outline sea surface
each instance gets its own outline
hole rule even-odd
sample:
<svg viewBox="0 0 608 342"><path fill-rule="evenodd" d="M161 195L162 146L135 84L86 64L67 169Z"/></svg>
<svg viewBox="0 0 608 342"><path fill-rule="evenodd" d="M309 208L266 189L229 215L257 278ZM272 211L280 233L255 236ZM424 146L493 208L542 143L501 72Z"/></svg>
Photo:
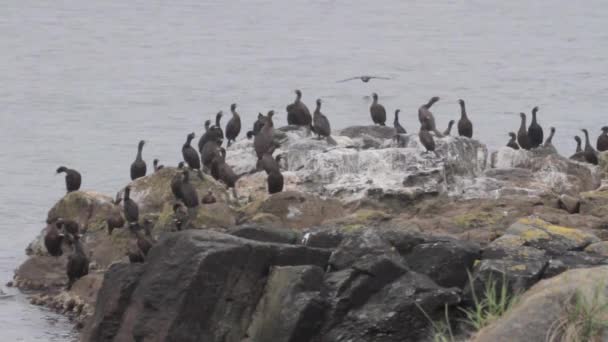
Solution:
<svg viewBox="0 0 608 342"><path fill-rule="evenodd" d="M315 98L323 98L323 110L335 128L371 123L368 110L371 92L377 92L390 115L400 107L402 125L410 132L418 131L417 107L434 95L442 98L433 108L440 130L459 115L458 98L465 99L476 137L494 149L507 143L507 133L518 129L520 112L530 113L532 106L540 106L539 119L547 134L550 125L557 128L554 144L564 156L574 153L574 137L583 126L591 130L593 144L601 126L608 125L608 2L602 0L422 1L389 0L263 1L196 1L192 0L158 1L2 0L0 26L0 283L11 280L15 268L25 259L24 248L43 228L47 210L65 193L63 178L53 173L62 164L82 171L84 189L93 189L112 195L129 181L129 166L134 158L138 140L145 139L144 157L149 163L157 157L166 165L174 165L181 159L180 148L188 132L202 133L204 121L222 109L228 118L230 104L236 101L246 129L250 127L257 113L275 109L277 125L286 123L285 106L294 100L294 89L301 89L312 112ZM61 316L28 304L27 297L15 290L3 288L13 297L0 299L0 335L3 341L72 341L75 336L71 324ZM341 79L364 74L384 76L392 79L336 83Z"/></svg>

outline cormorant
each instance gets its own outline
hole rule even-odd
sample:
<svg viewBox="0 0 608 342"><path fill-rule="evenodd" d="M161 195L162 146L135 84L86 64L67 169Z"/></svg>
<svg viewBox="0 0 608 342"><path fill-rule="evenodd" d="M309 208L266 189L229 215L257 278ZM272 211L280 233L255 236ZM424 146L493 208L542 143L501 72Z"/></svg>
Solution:
<svg viewBox="0 0 608 342"><path fill-rule="evenodd" d="M407 133L405 129L402 126L399 121L399 117L400 109L396 109L394 115L394 126L396 134L405 134Z"/></svg>
<svg viewBox="0 0 608 342"><path fill-rule="evenodd" d="M591 146L589 138L588 132L586 129L582 129L585 135L585 141L584 154L585 160L589 163L594 165L598 165L598 162L597 151Z"/></svg>
<svg viewBox="0 0 608 342"><path fill-rule="evenodd" d="M294 102L286 107L287 113L287 120L289 125L310 126L312 122L312 117L306 105L301 101L302 95L301 90L295 90L296 98Z"/></svg>
<svg viewBox="0 0 608 342"><path fill-rule="evenodd" d="M419 120L421 125L425 125L425 130L429 131L433 131L439 137L444 136L437 130L434 117L430 109L434 104L440 100L440 98L435 96L429 99L428 103L424 104L418 108L418 112Z"/></svg>
<svg viewBox="0 0 608 342"><path fill-rule="evenodd" d="M191 208L197 207L199 204L199 200L198 195L194 186L194 185L189 182L189 174L188 170L184 170L182 174L182 178L181 189L182 200L186 207Z"/></svg>
<svg viewBox="0 0 608 342"><path fill-rule="evenodd" d="M162 169L163 167L164 169L164 165L159 165L159 161L158 159L154 159L153 161L154 171L156 172Z"/></svg>
<svg viewBox="0 0 608 342"><path fill-rule="evenodd" d="M79 279L84 276L88 274L89 270L89 261L84 251L78 235L67 234L68 238L73 246L73 252L69 255L68 259L67 268L67 272L68 279L67 290L70 290L73 284Z"/></svg>
<svg viewBox="0 0 608 342"><path fill-rule="evenodd" d="M363 76L358 76L349 78L342 80L336 82L339 83L350 81L353 80L360 80L365 83L369 82L372 79L376 79L389 80L392 78L377 76L361 75Z"/></svg>
<svg viewBox="0 0 608 342"><path fill-rule="evenodd" d="M44 239L44 244L48 252L52 256L60 256L63 254L62 247L62 243L65 235L61 233L58 228L58 222L56 221L54 222L49 222L47 225L47 230Z"/></svg>
<svg viewBox="0 0 608 342"><path fill-rule="evenodd" d="M188 133L186 141L182 147L182 155L185 161L191 169L201 170L201 163L199 155L195 149L191 145L191 141L195 138L195 133L193 132L189 134Z"/></svg>
<svg viewBox="0 0 608 342"><path fill-rule="evenodd" d="M124 216L129 225L130 226L137 225L139 218L139 210L138 206L134 200L130 199L130 193L132 187L128 186L124 189L123 204Z"/></svg>
<svg viewBox="0 0 608 342"><path fill-rule="evenodd" d="M451 130L455 122L454 120L450 120L446 129L443 133L444 136L449 136L451 134Z"/></svg>
<svg viewBox="0 0 608 342"><path fill-rule="evenodd" d="M530 148L535 148L543 144L543 131L541 126L537 122L537 117L538 107L534 107L532 110L532 119L529 127L527 132Z"/></svg>
<svg viewBox="0 0 608 342"><path fill-rule="evenodd" d="M227 141L228 148L231 144L231 142L234 142L236 138L239 134L241 129L241 120L239 115L236 111L236 106L237 106L234 102L231 106L232 117L227 124L225 129Z"/></svg>
<svg viewBox="0 0 608 342"><path fill-rule="evenodd" d="M510 139L506 146L516 150L519 150L520 148L517 142L517 137L515 133L513 132L509 132Z"/></svg>
<svg viewBox="0 0 608 342"><path fill-rule="evenodd" d="M386 118L386 111L384 107L380 104L378 102L378 95L375 93L372 94L373 101L371 106L370 107L370 112L372 119L374 123L383 126L385 126Z"/></svg>
<svg viewBox="0 0 608 342"><path fill-rule="evenodd" d="M545 141L543 146L545 147L552 146L552 139L555 133L555 129L554 127L550 127L550 134L548 138Z"/></svg>
<svg viewBox="0 0 608 342"><path fill-rule="evenodd" d="M134 180L138 178L143 177L146 175L146 169L147 169L145 161L142 158L142 152L145 142L144 140L141 140L138 145L138 150L135 161L131 164L131 167L130 171L131 175L131 179Z"/></svg>
<svg viewBox="0 0 608 342"><path fill-rule="evenodd" d="M519 130L517 136L518 143L521 148L527 150L529 150L531 147L528 134L526 128L526 117L525 113L520 113L521 122Z"/></svg>
<svg viewBox="0 0 608 342"><path fill-rule="evenodd" d="M321 99L316 99L316 108L313 115L313 125L314 131L318 136L320 140L323 137L329 137L331 134L331 128L330 123L328 119L321 111Z"/></svg>
<svg viewBox="0 0 608 342"><path fill-rule="evenodd" d="M473 127L471 122L467 116L464 100L460 99L459 99L458 103L459 102L461 109L461 117L459 121L458 122L458 130L459 136L466 136L464 137L472 138L473 132Z"/></svg>
<svg viewBox="0 0 608 342"><path fill-rule="evenodd" d="M77 171L73 169L70 169L64 166L60 166L56 171L57 174L64 173L66 174L65 178L66 188L68 193L79 190L81 185L81 174Z"/></svg>
<svg viewBox="0 0 608 342"><path fill-rule="evenodd" d="M601 128L602 132L598 138L597 137L597 142L596 144L597 150L601 152L606 151L608 151L608 126L605 126Z"/></svg>

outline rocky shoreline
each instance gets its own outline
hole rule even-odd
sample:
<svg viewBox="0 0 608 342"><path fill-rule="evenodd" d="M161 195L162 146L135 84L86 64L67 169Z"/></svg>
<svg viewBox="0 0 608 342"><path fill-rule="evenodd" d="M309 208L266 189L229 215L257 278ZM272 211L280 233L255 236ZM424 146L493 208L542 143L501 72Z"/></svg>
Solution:
<svg viewBox="0 0 608 342"><path fill-rule="evenodd" d="M46 227L26 250L29 257L17 270L12 284L29 293L33 304L47 306L71 316L82 329L82 341L419 341L429 337L430 320L442 319L445 307L471 306L472 297L492 279L504 279L511 293L525 293L550 282L557 287L562 276L588 269L605 272L608 261L608 189L605 183L608 167L608 153L601 153L599 167L574 161L559 155L551 146L530 151L503 148L492 153L479 141L461 137L437 138L437 156L424 153L415 134L395 137L393 128L360 126L346 128L334 137L337 147L304 135L305 131L289 127L277 131L282 156L286 191L268 196L263 174L254 172L256 159L250 140L238 141L229 148L228 160L238 174L246 174L237 182L238 199L212 178L189 177L201 196L212 190L218 202L199 206L191 229L175 233L170 182L177 170L171 166L132 182L131 198L138 203L142 216L154 222L153 234L158 240L144 264L129 264L126 254L130 238L129 229L117 229L108 236L105 220L116 209L110 196L90 191L69 192L49 212L48 216L75 219L84 228L82 240L91 262L91 271L66 292L65 257L49 257L42 242ZM498 323L476 334L461 328L461 338L495 342L503 331Z"/></svg>

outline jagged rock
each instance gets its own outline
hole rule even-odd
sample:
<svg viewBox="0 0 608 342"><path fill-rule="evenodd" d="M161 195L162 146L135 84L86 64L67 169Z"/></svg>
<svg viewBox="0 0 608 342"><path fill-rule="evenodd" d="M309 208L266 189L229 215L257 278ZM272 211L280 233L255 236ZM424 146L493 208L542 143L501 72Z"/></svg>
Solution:
<svg viewBox="0 0 608 342"><path fill-rule="evenodd" d="M480 259L480 247L473 243L452 239L445 239L447 240L423 243L416 245L405 257L407 265L413 270L428 276L439 285L445 287L456 287L461 288L465 286L468 279L467 272L472 270L475 260Z"/></svg>
<svg viewBox="0 0 608 342"><path fill-rule="evenodd" d="M568 270L582 268L587 268L600 265L608 265L608 258L601 256L596 256L583 252L566 252L565 254L554 257L549 262L543 274L543 278L550 278Z"/></svg>
<svg viewBox="0 0 608 342"><path fill-rule="evenodd" d="M331 299L329 319L322 331L322 336L319 340L325 342L333 341L376 342L418 341L426 336L428 321L420 309L435 320L439 317L445 305L455 305L461 300L457 289L447 289L439 287L426 276L408 271L393 263L390 259L379 257L374 267L363 272L357 269L348 269L328 274L326 280Z"/></svg>
<svg viewBox="0 0 608 342"><path fill-rule="evenodd" d="M351 126L343 129L339 132L339 136L340 135L346 136L352 139L361 138L367 136L378 139L389 140L395 136L395 132L394 128L386 126L375 126Z"/></svg>
<svg viewBox="0 0 608 342"><path fill-rule="evenodd" d="M102 331L98 327L109 325L113 327L112 331L103 335L105 339L126 340L139 340L202 341L241 341L251 320L251 316L263 292L265 282L270 266L313 265L324 268L329 257L329 251L282 244L261 243L211 231L191 230L166 235L150 251L142 273L131 295L120 301L120 307L110 307L111 312L105 312L103 307L98 307L92 331ZM112 312L122 312L119 322L112 318L119 317ZM102 289L109 289L114 285L105 284ZM100 293L98 302L105 297ZM123 282L118 278L115 283L119 284Z"/></svg>
<svg viewBox="0 0 608 342"><path fill-rule="evenodd" d="M558 202L558 207L565 210L569 213L572 214L579 213L580 209L580 201L579 199L572 196L566 195L564 194L559 197Z"/></svg>
<svg viewBox="0 0 608 342"><path fill-rule="evenodd" d="M302 244L310 247L319 248L335 248L339 246L342 241L344 237L344 232L338 229L323 229L320 230L308 232L304 234L302 240Z"/></svg>
<svg viewBox="0 0 608 342"><path fill-rule="evenodd" d="M391 259L398 264L402 264L401 257L395 248L381 236L381 234L373 229L363 229L363 230L350 234L343 238L339 245L332 254L329 262L332 268L336 270L340 270L354 266L374 259L380 256Z"/></svg>
<svg viewBox="0 0 608 342"><path fill-rule="evenodd" d="M545 261L549 258L546 257L546 252L543 250L525 245L526 241L522 237L515 235L508 234L500 237L492 242L482 250L482 259L499 259L522 260L536 260Z"/></svg>
<svg viewBox="0 0 608 342"><path fill-rule="evenodd" d="M144 270L144 264L114 264L105 274L103 284L97 297L94 314L82 333L82 341L98 342L107 341L119 341L116 337L124 320L133 320L135 317L124 317L125 312L128 307L128 303L134 290L138 283L140 277ZM128 340L132 340L132 336L122 335Z"/></svg>
<svg viewBox="0 0 608 342"><path fill-rule="evenodd" d="M545 221L534 218L521 218L506 230L505 234L515 235L520 237L525 241L525 245L544 250L551 254L560 255L568 251L577 250L582 250L587 246L592 243L601 241L595 235L577 229L553 225Z"/></svg>
<svg viewBox="0 0 608 342"><path fill-rule="evenodd" d="M65 254L60 257L44 256L30 256L15 272L16 285L21 288L31 288L43 286L46 287L59 287L64 286L67 282L66 267L67 261L67 257Z"/></svg>
<svg viewBox="0 0 608 342"><path fill-rule="evenodd" d="M515 306L496 322L478 332L473 339L474 342L517 342L544 341L554 333L559 337L560 331L556 329L561 326L559 322L562 318L573 312L573 294L578 293L584 296L585 300L589 303L593 301L594 294L598 293L603 294L606 290L606 279L608 279L608 266L586 269L572 270L550 279L541 281L533 287L520 298Z"/></svg>
<svg viewBox="0 0 608 342"><path fill-rule="evenodd" d="M323 315L326 305L321 293L323 282L324 271L317 266L287 266L283 267L273 267L265 287L264 293L257 306L247 330L248 338L244 341L264 341L283 342L310 341L313 336L317 335L323 321Z"/></svg>
<svg viewBox="0 0 608 342"><path fill-rule="evenodd" d="M301 239L301 235L298 231L283 228L279 229L275 228L251 225L246 225L240 226L234 228L229 231L230 234L235 236L257 241L278 243L297 244Z"/></svg>

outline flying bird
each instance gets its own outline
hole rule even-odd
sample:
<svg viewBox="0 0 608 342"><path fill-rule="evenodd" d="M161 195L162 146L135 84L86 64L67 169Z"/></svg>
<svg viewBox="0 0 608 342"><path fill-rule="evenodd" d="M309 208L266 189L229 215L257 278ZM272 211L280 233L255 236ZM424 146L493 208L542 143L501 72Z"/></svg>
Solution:
<svg viewBox="0 0 608 342"><path fill-rule="evenodd" d="M369 82L372 79L377 79L390 80L390 78L386 77L377 76L373 76L363 75L364 76L359 76L337 81L337 83L340 83L353 80L360 80L365 83Z"/></svg>

